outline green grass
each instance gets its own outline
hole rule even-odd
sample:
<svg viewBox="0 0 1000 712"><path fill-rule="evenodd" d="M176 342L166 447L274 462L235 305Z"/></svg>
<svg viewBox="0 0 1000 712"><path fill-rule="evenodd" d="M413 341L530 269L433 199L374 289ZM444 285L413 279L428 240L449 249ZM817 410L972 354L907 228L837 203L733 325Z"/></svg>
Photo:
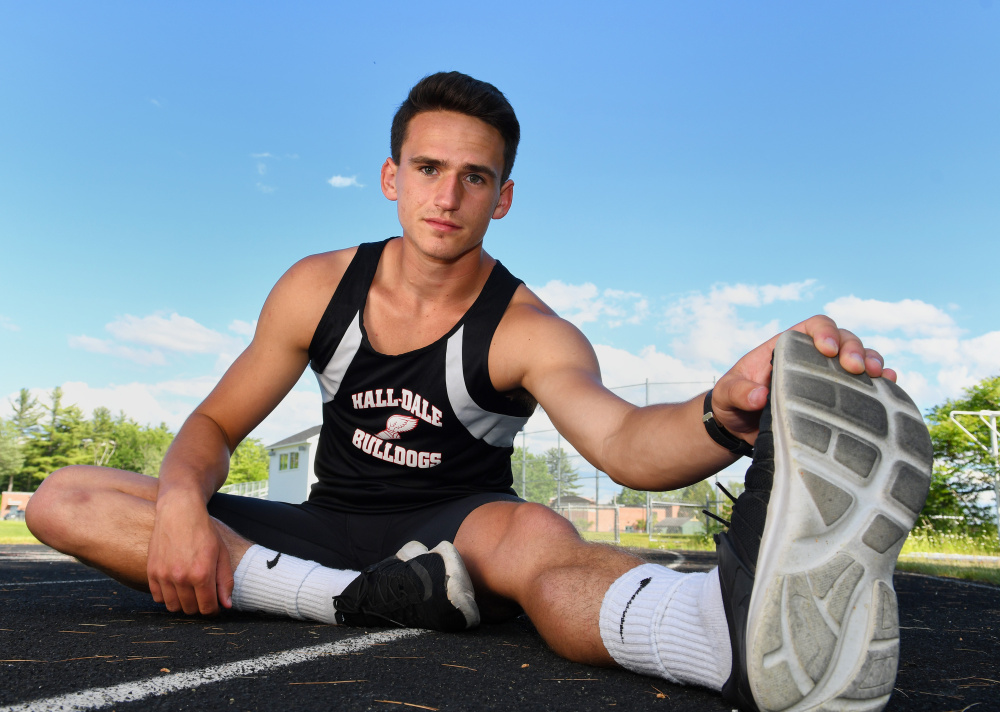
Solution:
<svg viewBox="0 0 1000 712"><path fill-rule="evenodd" d="M934 553L988 556L1000 556L1000 549L995 538L988 536L976 537L915 530L906 541L896 568L902 571L981 582L1000 585L1000 566L974 562L935 562L907 557L910 553ZM639 533L622 533L620 545L625 547L699 551L715 551L715 545L710 536L653 536L652 541L648 535ZM582 536L589 541L611 542L614 534L584 532Z"/></svg>
<svg viewBox="0 0 1000 712"><path fill-rule="evenodd" d="M36 544L40 543L28 530L23 521L0 521L0 544Z"/></svg>
<svg viewBox="0 0 1000 712"><path fill-rule="evenodd" d="M974 536L967 534L938 532L926 529L913 529L903 546L902 554L919 553L932 553L955 554L987 556L1000 556L1000 548L997 537L991 534Z"/></svg>
<svg viewBox="0 0 1000 712"><path fill-rule="evenodd" d="M1000 586L1000 566L989 566L982 564L970 562L942 562L938 563L923 561L899 559L896 565L896 569L901 571L987 583Z"/></svg>
<svg viewBox="0 0 1000 712"><path fill-rule="evenodd" d="M711 538L707 536L673 535L653 535L652 540L647 534L622 532L620 546L634 548L647 548L668 550L715 551L715 545ZM609 543L613 542L613 533L607 532L594 533L590 532L581 532L583 538L589 541L596 541Z"/></svg>

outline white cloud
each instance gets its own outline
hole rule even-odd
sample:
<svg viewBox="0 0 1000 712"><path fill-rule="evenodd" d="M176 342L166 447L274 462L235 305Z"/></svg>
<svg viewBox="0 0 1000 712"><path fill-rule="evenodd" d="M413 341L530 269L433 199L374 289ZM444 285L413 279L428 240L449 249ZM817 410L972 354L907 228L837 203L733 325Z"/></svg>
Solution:
<svg viewBox="0 0 1000 712"><path fill-rule="evenodd" d="M8 317L0 314L0 329L11 331L20 331L20 327L15 323Z"/></svg>
<svg viewBox="0 0 1000 712"><path fill-rule="evenodd" d="M243 343L235 338L220 333L202 325L190 318L179 315L175 312L166 317L158 314L142 317L127 315L107 325L106 329L119 340L147 345L171 351L177 351L185 353L219 353L242 347Z"/></svg>
<svg viewBox="0 0 1000 712"><path fill-rule="evenodd" d="M168 316L157 314L141 317L127 315L105 326L114 339L101 339L86 335L70 336L68 342L71 347L93 353L104 354L124 359L143 365L166 365L168 353L215 355L217 360L215 370L219 374L233 362L246 345L246 337L252 334L256 324L234 319L229 328L239 336L227 335L204 326L190 318L173 313ZM135 348L134 344L149 348Z"/></svg>
<svg viewBox="0 0 1000 712"><path fill-rule="evenodd" d="M68 340L70 347L93 353L110 355L137 363L141 365L164 365L166 360L162 352L157 349L149 350L136 349L118 344L108 340L104 340L84 335L70 336Z"/></svg>
<svg viewBox="0 0 1000 712"><path fill-rule="evenodd" d="M257 173L262 176L266 174L267 170L267 165L263 162L257 162Z"/></svg>
<svg viewBox="0 0 1000 712"><path fill-rule="evenodd" d="M589 283L578 285L566 284L559 280L553 280L540 287L530 287L540 298L563 318L578 326L603 319L611 328L627 324L639 324L647 317L649 310L648 300L638 293L612 289L599 290L596 285Z"/></svg>
<svg viewBox="0 0 1000 712"><path fill-rule="evenodd" d="M162 108L162 106L160 101L154 98L149 98L149 103L158 108Z"/></svg>
<svg viewBox="0 0 1000 712"><path fill-rule="evenodd" d="M275 187L266 185L257 181L256 186L259 191L265 194L269 194L273 193L277 190Z"/></svg>
<svg viewBox="0 0 1000 712"><path fill-rule="evenodd" d="M815 284L814 279L782 285L715 285L708 294L694 293L680 299L668 306L663 325L667 331L679 335L672 341L672 349L675 355L694 365L704 367L710 364L727 368L745 353L771 338L779 329L778 319L774 319L761 323L741 318L737 313L737 307L757 308L778 302L797 301L807 298Z"/></svg>
<svg viewBox="0 0 1000 712"><path fill-rule="evenodd" d="M954 337L959 335L960 331L951 316L939 308L919 300L907 299L896 302L888 302L871 299L861 299L852 295L839 298L825 305L824 311L839 324L853 331L875 332L882 334L893 331L900 331L907 337Z"/></svg>
<svg viewBox="0 0 1000 712"><path fill-rule="evenodd" d="M327 181L333 188L344 188L353 186L358 187L365 187L358 182L356 176L347 177L338 175L334 175Z"/></svg>
<svg viewBox="0 0 1000 712"><path fill-rule="evenodd" d="M228 329L242 336L248 336L252 337L255 332L257 324L257 320L251 322L235 319L229 324Z"/></svg>
<svg viewBox="0 0 1000 712"><path fill-rule="evenodd" d="M250 435L263 441L265 446L306 429L322 423L322 401L317 388L310 390L298 387L291 391Z"/></svg>
<svg viewBox="0 0 1000 712"><path fill-rule="evenodd" d="M254 153L250 154L251 157L259 159L264 158L274 158L274 156L266 151L262 153Z"/></svg>

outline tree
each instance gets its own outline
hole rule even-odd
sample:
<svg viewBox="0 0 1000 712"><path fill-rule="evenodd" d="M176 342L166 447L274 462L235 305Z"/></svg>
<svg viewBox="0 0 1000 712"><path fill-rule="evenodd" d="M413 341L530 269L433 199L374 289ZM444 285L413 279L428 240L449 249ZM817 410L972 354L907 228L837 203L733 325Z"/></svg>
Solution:
<svg viewBox="0 0 1000 712"><path fill-rule="evenodd" d="M514 488L523 499L538 503L547 504L556 496L556 481L549 472L546 455L535 455L529 452L525 455L524 451L519 447L515 447L511 459Z"/></svg>
<svg viewBox="0 0 1000 712"><path fill-rule="evenodd" d="M38 422L42 414L42 409L36 398L33 397L28 389L22 388L19 393L17 399L10 401L13 413L8 422L13 430L13 434L16 443L17 459L8 461L8 467L13 467L14 462L18 463L16 467L5 472L8 479L7 491L20 490L27 491L33 489L31 479L23 472L24 458L26 445L31 438L38 434L39 430Z"/></svg>
<svg viewBox="0 0 1000 712"><path fill-rule="evenodd" d="M264 480L269 478L269 459L268 452L259 439L253 438L247 438L241 442L231 456L229 474L225 484Z"/></svg>
<svg viewBox="0 0 1000 712"><path fill-rule="evenodd" d="M647 492L635 490L623 486L621 491L616 497L616 504L623 506L640 506L645 507L647 503Z"/></svg>
<svg viewBox="0 0 1000 712"><path fill-rule="evenodd" d="M19 439L19 433L14 423L8 420L0 420L0 479L4 478L8 479L7 491L14 491L15 476L20 473L23 463L23 455Z"/></svg>
<svg viewBox="0 0 1000 712"><path fill-rule="evenodd" d="M174 437L163 422L157 426L141 425L121 412L113 422L109 438L114 442L113 451L107 462L108 466L157 477L162 461Z"/></svg>
<svg viewBox="0 0 1000 712"><path fill-rule="evenodd" d="M577 468L572 463L570 456L561 448L551 448L545 452L548 472L556 486L556 494L561 493L562 496L577 495L579 488Z"/></svg>
<svg viewBox="0 0 1000 712"><path fill-rule="evenodd" d="M957 528L969 531L995 530L994 508L980 496L984 493L993 492L997 469L991 453L974 443L950 418L951 411L1000 410L1000 376L994 376L966 389L962 398L947 401L931 409L927 416L934 453L934 462L930 493L916 526L931 526L937 529ZM989 427L978 418L966 417L961 422L982 444L988 447L991 435Z"/></svg>
<svg viewBox="0 0 1000 712"><path fill-rule="evenodd" d="M27 485L33 491L45 477L56 469L70 465L89 463L92 456L84 441L87 437L88 426L80 409L76 405L64 406L62 389L56 386L51 393L51 405L42 405L49 417L42 421L33 432L24 446L24 464L22 473L28 477Z"/></svg>

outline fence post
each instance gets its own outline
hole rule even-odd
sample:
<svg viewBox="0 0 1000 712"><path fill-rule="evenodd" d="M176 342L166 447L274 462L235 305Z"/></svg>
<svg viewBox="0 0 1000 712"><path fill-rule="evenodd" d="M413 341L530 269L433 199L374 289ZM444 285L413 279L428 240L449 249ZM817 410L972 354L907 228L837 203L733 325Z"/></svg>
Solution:
<svg viewBox="0 0 1000 712"><path fill-rule="evenodd" d="M526 439L526 432L522 429L522 491L521 496L524 500L528 500L526 488L526 460L527 456Z"/></svg>

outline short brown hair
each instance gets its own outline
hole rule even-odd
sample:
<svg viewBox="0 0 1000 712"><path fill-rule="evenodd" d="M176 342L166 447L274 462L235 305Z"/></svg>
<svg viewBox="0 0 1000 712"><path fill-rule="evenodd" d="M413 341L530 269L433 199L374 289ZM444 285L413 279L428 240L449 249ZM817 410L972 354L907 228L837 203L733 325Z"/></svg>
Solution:
<svg viewBox="0 0 1000 712"><path fill-rule="evenodd" d="M453 71L433 74L424 78L411 89L407 98L399 107L393 119L391 130L391 155L394 162L400 163L401 150L410 120L419 113L438 110L452 111L477 118L498 130L504 142L503 159L504 163L501 184L509 178L515 159L520 136L520 128L514 110L504 95L495 86L458 72Z"/></svg>

